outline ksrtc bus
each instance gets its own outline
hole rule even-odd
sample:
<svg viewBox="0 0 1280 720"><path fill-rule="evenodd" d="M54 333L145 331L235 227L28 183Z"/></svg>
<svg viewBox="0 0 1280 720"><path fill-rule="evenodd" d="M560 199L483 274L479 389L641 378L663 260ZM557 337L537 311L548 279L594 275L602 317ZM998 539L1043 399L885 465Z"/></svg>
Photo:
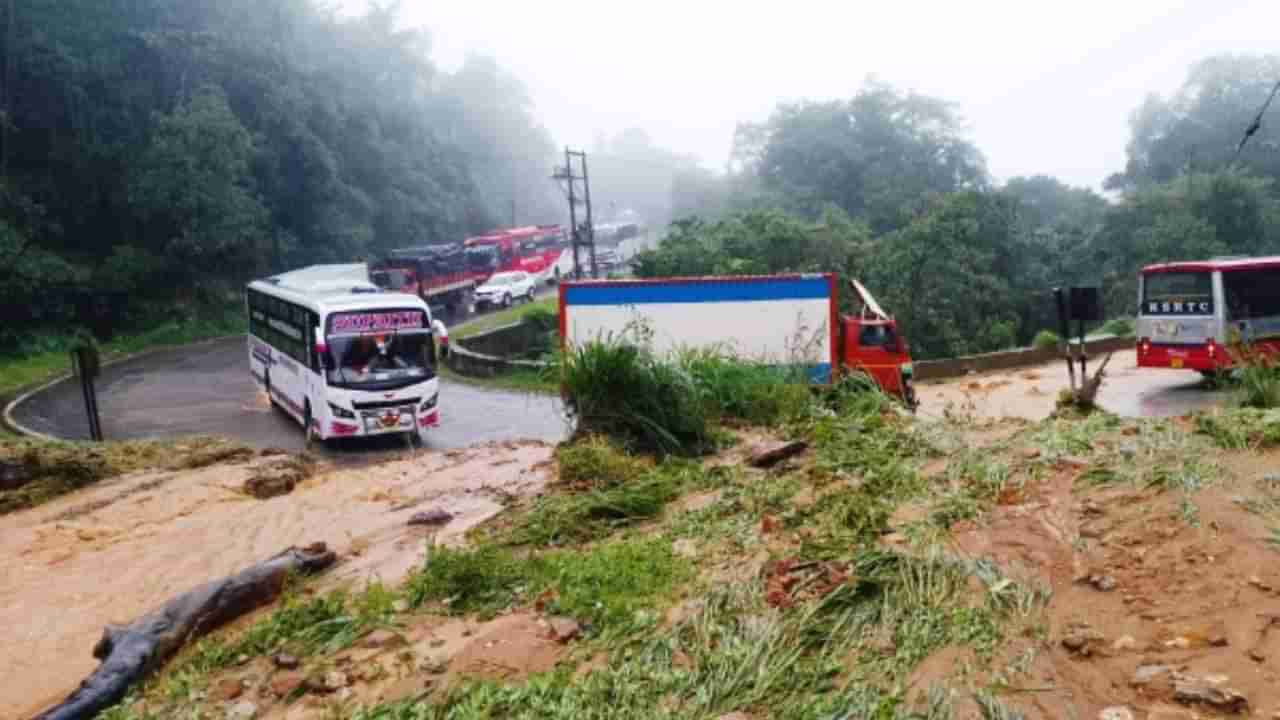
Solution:
<svg viewBox="0 0 1280 720"><path fill-rule="evenodd" d="M430 310L420 296L383 292L370 281L366 264L314 266L252 282L245 289L249 324L248 347L250 371L274 404L302 424L309 438L328 439L396 433L420 433L439 424L438 385Z"/></svg>
<svg viewBox="0 0 1280 720"><path fill-rule="evenodd" d="M470 253L489 253L495 272L523 271L532 275L542 283L556 279L557 262L569 246L567 234L560 225L545 225L524 227L498 231L466 239L465 244Z"/></svg>
<svg viewBox="0 0 1280 720"><path fill-rule="evenodd" d="M1232 349L1244 345L1273 352L1280 349L1280 256L1251 258L1237 257L1191 262L1174 262L1148 266L1140 270L1138 288L1139 309L1136 326L1138 366L1196 370L1208 375L1233 364Z"/></svg>

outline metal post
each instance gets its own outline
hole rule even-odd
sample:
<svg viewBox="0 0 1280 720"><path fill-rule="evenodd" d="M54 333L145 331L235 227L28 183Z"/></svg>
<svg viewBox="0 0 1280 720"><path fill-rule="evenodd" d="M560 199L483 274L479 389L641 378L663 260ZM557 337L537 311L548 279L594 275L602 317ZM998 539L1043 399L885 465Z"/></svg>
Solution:
<svg viewBox="0 0 1280 720"><path fill-rule="evenodd" d="M596 249L594 235L594 227L592 217L592 210L586 153L582 152L581 157L583 172L584 190L586 206L586 222L591 264L591 270L593 279L598 279L598 269L596 257Z"/></svg>
<svg viewBox="0 0 1280 720"><path fill-rule="evenodd" d="M570 213L570 238L573 249L573 258L574 266L573 273L575 279L581 279L581 268L579 252L579 237L576 219L576 213L574 191L574 175L572 165L572 153L566 145L565 152L566 164L565 169L568 186L568 198Z"/></svg>
<svg viewBox="0 0 1280 720"><path fill-rule="evenodd" d="M1087 369L1087 359L1085 341L1085 320L1081 317L1078 324L1079 330L1079 360L1081 371L1081 378L1082 386L1088 380Z"/></svg>
<svg viewBox="0 0 1280 720"><path fill-rule="evenodd" d="M1076 387L1074 366L1071 346L1069 324L1066 302L1063 288L1058 287L1053 289L1058 312L1060 337L1064 345L1067 365L1069 373L1070 387L1074 395Z"/></svg>

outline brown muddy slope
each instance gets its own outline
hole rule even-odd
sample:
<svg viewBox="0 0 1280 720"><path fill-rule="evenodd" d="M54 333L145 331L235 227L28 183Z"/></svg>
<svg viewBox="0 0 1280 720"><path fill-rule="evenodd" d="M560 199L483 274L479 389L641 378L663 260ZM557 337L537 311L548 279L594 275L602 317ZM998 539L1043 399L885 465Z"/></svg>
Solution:
<svg viewBox="0 0 1280 720"><path fill-rule="evenodd" d="M97 665L90 653L105 624L126 622L185 590L236 571L292 545L322 541L339 552L341 559L324 583L376 577L394 583L421 560L431 531L439 542L457 541L467 529L500 511L502 497L538 491L546 481L541 469L551 457L552 446L533 442L429 453L360 469L320 471L289 494L263 501L244 494L243 483L257 464L275 462L270 458L239 465L219 465L194 471L131 475L110 481L35 509L0 518L0 626L10 629L0 650L0 717L23 717L57 701ZM444 528L424 529L405 525L414 512L441 507L455 516Z"/></svg>

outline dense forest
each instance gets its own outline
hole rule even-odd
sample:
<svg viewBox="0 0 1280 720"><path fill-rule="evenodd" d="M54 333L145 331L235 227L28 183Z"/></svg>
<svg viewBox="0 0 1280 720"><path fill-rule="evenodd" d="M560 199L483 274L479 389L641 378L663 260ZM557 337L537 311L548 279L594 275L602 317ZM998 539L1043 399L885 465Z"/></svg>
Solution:
<svg viewBox="0 0 1280 720"><path fill-rule="evenodd" d="M982 153L964 138L962 117L946 102L871 82L850 100L781 104L766 123L739 125L727 174L716 176L697 170L676 175L674 207L688 216L675 222L661 247L639 259L640 275L834 270L863 280L899 318L920 357L939 357L993 350L1029 342L1038 330L1055 327L1050 288L1059 285L1100 285L1111 317L1132 315L1136 306L1136 271L1146 263L1229 254L1280 253L1280 123L1266 118L1247 146L1237 153L1243 134L1280 77L1279 57L1214 57L1196 64L1174 97L1151 96L1132 115L1127 167L1104 182L1111 198L1043 176L1014 178L997 185L988 174Z"/></svg>
<svg viewBox="0 0 1280 720"><path fill-rule="evenodd" d="M26 0L1 8L0 225L0 313L6 319L0 337L11 351L30 334L82 325L102 335L223 299L245 279L258 273L318 262L349 261L392 247L454 240L505 222L559 222L564 200L549 178L556 157L550 134L534 120L527 94L516 79L485 58L470 58L456 73L439 73L429 61L429 37L400 27L395 6L377 6L362 17L342 18L307 0Z"/></svg>
<svg viewBox="0 0 1280 720"><path fill-rule="evenodd" d="M22 352L39 337L88 328L101 337L232 300L244 279L282 268L372 257L390 247L457 240L471 233L513 223L565 222L564 196L550 177L564 141L582 148L582 138L551 138L518 78L489 59L474 56L450 73L433 65L428 34L402 26L396 4L376 4L363 16L340 16L314 0L12 0L0 7L0 309L0 353ZM1235 153L1244 131L1280 74L1278 57L1228 56L1198 62L1172 97L1151 96L1132 112L1127 164L1103 184L1107 196L1041 176L995 181L952 103L870 81L850 99L782 103L764 122L739 124L727 166L719 172L656 145L642 129L628 130L588 146L597 219L631 209L666 236L661 248L640 258L640 275L831 270L864 279L902 320L919 356L983 351L1025 342L1051 323L1047 289L1058 284L1102 285L1112 316L1132 313L1136 267L1157 260L1280 251L1280 126L1266 118L1243 152Z"/></svg>

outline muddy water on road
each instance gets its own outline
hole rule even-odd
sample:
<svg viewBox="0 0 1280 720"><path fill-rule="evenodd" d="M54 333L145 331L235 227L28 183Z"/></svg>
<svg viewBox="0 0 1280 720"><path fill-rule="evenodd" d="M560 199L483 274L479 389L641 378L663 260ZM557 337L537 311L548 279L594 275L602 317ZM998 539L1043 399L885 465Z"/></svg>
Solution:
<svg viewBox="0 0 1280 720"><path fill-rule="evenodd" d="M948 413L980 419L1019 418L1038 420L1047 417L1054 409L1058 394L1070 385L1065 362L1059 361L1048 365L971 376L933 383L923 383L917 388L921 403L919 414L926 417L941 418ZM1103 409L1125 417L1169 417L1220 407L1229 400L1227 393L1206 387L1199 375L1193 372L1137 367L1135 351L1115 352L1107 369L1097 402ZM1097 368L1102 358L1090 358L1090 372Z"/></svg>
<svg viewBox="0 0 1280 720"><path fill-rule="evenodd" d="M340 564L325 577L323 584L379 578L392 584L421 562L432 534L405 524L413 513L433 508L448 510L455 518L434 536L435 542L457 542L468 528L499 512L504 495L538 492L553 449L546 442L499 443L454 451L427 451L375 466L324 470L288 495L256 501L239 491L252 464L216 466L198 471L136 475L111 481L30 511L0 518L0 625L8 630L0 655L0 718L25 717L60 699L97 665L90 652L107 623L126 623L184 591L267 558L288 547L322 541L340 553Z"/></svg>

